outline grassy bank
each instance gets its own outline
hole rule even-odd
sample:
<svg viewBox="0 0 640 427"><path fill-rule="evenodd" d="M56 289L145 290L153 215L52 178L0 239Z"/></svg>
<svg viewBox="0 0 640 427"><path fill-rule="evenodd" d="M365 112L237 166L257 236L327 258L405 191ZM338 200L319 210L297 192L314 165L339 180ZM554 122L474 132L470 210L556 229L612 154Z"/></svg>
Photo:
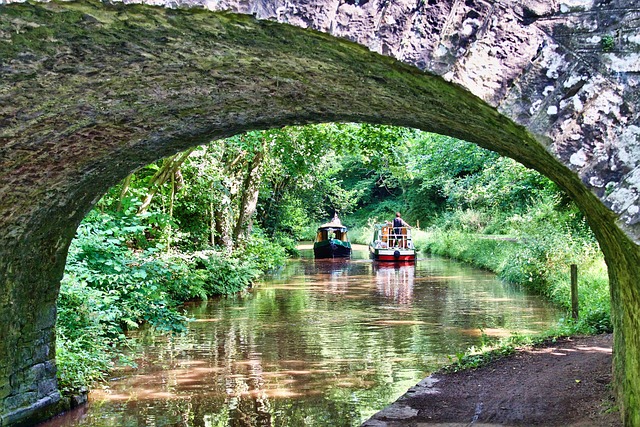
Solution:
<svg viewBox="0 0 640 427"><path fill-rule="evenodd" d="M516 334L498 339L485 338L479 346L470 348L450 357L450 364L443 369L450 372L480 367L513 353L519 348L539 345L562 336L603 333L612 331L609 290L606 266L598 246L593 240L574 236L568 231L561 233L557 232L529 234L512 237L501 235L495 236L461 231L431 228L421 246L426 252L459 260L496 273L501 279L518 284L547 298L565 311L565 315L556 326L536 336ZM571 316L570 264L578 265L579 318L575 321Z"/></svg>

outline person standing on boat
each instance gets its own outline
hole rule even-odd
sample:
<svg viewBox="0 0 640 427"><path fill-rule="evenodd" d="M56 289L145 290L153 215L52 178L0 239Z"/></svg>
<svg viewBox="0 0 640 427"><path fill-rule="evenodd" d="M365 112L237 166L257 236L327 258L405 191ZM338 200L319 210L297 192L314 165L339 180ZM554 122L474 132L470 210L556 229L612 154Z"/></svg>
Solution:
<svg viewBox="0 0 640 427"><path fill-rule="evenodd" d="M400 241L403 248L405 246L403 237L402 228L405 227L410 229L412 227L402 219L400 212L396 212L396 216L393 220L393 226L395 238L395 245Z"/></svg>

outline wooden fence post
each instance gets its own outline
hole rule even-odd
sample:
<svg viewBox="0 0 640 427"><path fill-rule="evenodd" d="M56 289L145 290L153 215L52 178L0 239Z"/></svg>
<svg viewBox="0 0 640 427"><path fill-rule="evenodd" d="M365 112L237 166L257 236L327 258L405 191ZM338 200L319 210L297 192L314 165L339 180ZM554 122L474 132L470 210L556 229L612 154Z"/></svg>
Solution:
<svg viewBox="0 0 640 427"><path fill-rule="evenodd" d="M579 310L578 303L578 286L577 265L572 263L570 267L571 275L571 295L572 317L576 320L578 317Z"/></svg>

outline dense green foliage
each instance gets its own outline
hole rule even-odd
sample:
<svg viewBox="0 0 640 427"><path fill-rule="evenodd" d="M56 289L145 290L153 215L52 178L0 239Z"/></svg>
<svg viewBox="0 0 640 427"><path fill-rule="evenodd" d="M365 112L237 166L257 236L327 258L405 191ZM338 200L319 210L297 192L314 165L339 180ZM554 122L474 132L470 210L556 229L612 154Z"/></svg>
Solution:
<svg viewBox="0 0 640 427"><path fill-rule="evenodd" d="M250 239L244 248L229 254L213 249L186 253L169 250L162 242L168 239L159 230L172 220L160 213L148 213L141 216L130 210L126 212L105 212L93 211L83 222L71 247L58 303L57 344L58 374L61 390L72 392L103 378L112 366L115 359L122 356L120 350L126 343L126 331L147 324L157 329L175 333L182 331L187 320L179 308L181 303L194 299L205 299L211 296L231 294L246 289L263 272L281 265L286 255L285 250L258 235Z"/></svg>
<svg viewBox="0 0 640 427"><path fill-rule="evenodd" d="M247 133L168 157L136 172L108 193L83 222L72 245L60 293L57 349L60 383L64 390L75 390L103 377L126 342L126 331L144 324L169 332L180 332L186 321L179 308L183 301L231 294L247 288L261 273L278 267L287 256L296 254L296 241L313 238L317 226L338 212L357 243L368 243L374 223L389 219L399 210L408 222L421 227L415 234L418 248L456 258L497 272L504 279L530 288L569 309L569 264L579 264L581 320L560 325L567 331L596 332L610 330L608 284L600 250L581 213L551 181L507 158L457 139L407 129L372 125L328 124Z"/></svg>
<svg viewBox="0 0 640 427"><path fill-rule="evenodd" d="M452 143L458 147L447 156L442 155L442 146L426 146L424 153L434 152L438 163L447 166L430 168L428 185L435 183L447 198L430 223L424 250L459 259L496 272L505 280L523 285L547 297L570 312L570 264L577 264L579 271L579 293L580 315L578 322L567 319L563 327L564 333L585 332L590 333L611 331L609 291L606 267L598 245L583 216L558 188L547 179L507 158L502 158L460 141ZM459 162L457 153L464 153Z"/></svg>

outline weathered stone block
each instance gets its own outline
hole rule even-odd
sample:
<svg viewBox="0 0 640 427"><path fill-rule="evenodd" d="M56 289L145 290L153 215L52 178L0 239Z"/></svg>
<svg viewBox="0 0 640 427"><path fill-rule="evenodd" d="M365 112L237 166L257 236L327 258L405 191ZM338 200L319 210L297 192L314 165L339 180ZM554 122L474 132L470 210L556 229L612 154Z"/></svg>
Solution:
<svg viewBox="0 0 640 427"><path fill-rule="evenodd" d="M88 390L84 389L80 391L80 393L71 397L70 404L72 408L75 407L79 406L87 402L88 400Z"/></svg>
<svg viewBox="0 0 640 427"><path fill-rule="evenodd" d="M558 3L529 0L522 2L413 2L289 0L276 7L264 0L170 0L166 5L199 6L257 16L242 16L136 6L136 20L129 19L125 9L85 1L0 5L0 152L0 360L0 390L12 389L2 402L17 405L28 395L31 405L2 417L3 422L29 418L56 399L37 399L37 393L19 393L30 380L48 390L55 375L53 367L39 367L52 351L55 301L68 247L78 223L101 195L135 169L177 151L251 129L342 120L407 126L462 138L511 157L539 171L558 183L585 213L601 245L609 267L616 334L615 348L616 388L620 391L627 424L640 426L640 338L640 177L637 152L640 145L640 103L638 87L638 1ZM599 40L621 31L606 53ZM145 47L147 55L121 47L123 43ZM69 64L67 52L89 52ZM182 62L193 67L176 67L173 59L178 52ZM237 58L261 58L258 66ZM46 28L47 38L43 36L33 28Z"/></svg>
<svg viewBox="0 0 640 427"><path fill-rule="evenodd" d="M45 371L45 375L46 377L50 377L53 376L54 378L57 371L57 367L55 359L51 359L44 362Z"/></svg>
<svg viewBox="0 0 640 427"><path fill-rule="evenodd" d="M50 379L46 379L38 383L38 396L43 397L57 392L57 378L52 378Z"/></svg>
<svg viewBox="0 0 640 427"><path fill-rule="evenodd" d="M37 362L45 361L50 359L51 355L51 349L48 342L43 340L41 344L35 346L33 350L33 360Z"/></svg>
<svg viewBox="0 0 640 427"><path fill-rule="evenodd" d="M2 401L8 396L11 394L11 387L8 381L7 380L1 381L0 379L0 401Z"/></svg>
<svg viewBox="0 0 640 427"><path fill-rule="evenodd" d="M56 304L47 304L39 307L38 314L36 317L36 322L34 326L34 331L43 331L44 335L49 335L53 329L55 325L56 317Z"/></svg>
<svg viewBox="0 0 640 427"><path fill-rule="evenodd" d="M30 366L33 362L34 342L24 342L21 347L18 348L16 355L16 359L21 361L25 366Z"/></svg>
<svg viewBox="0 0 640 427"><path fill-rule="evenodd" d="M38 400L38 396L36 392L30 391L32 392L24 392L16 395L12 395L5 398L4 401L5 408L12 410L30 406Z"/></svg>
<svg viewBox="0 0 640 427"><path fill-rule="evenodd" d="M0 415L0 426L29 426L34 425L41 421L51 417L65 410L69 409L69 403L61 399L59 393L56 393L34 401L28 405L21 406L17 408L10 408Z"/></svg>

